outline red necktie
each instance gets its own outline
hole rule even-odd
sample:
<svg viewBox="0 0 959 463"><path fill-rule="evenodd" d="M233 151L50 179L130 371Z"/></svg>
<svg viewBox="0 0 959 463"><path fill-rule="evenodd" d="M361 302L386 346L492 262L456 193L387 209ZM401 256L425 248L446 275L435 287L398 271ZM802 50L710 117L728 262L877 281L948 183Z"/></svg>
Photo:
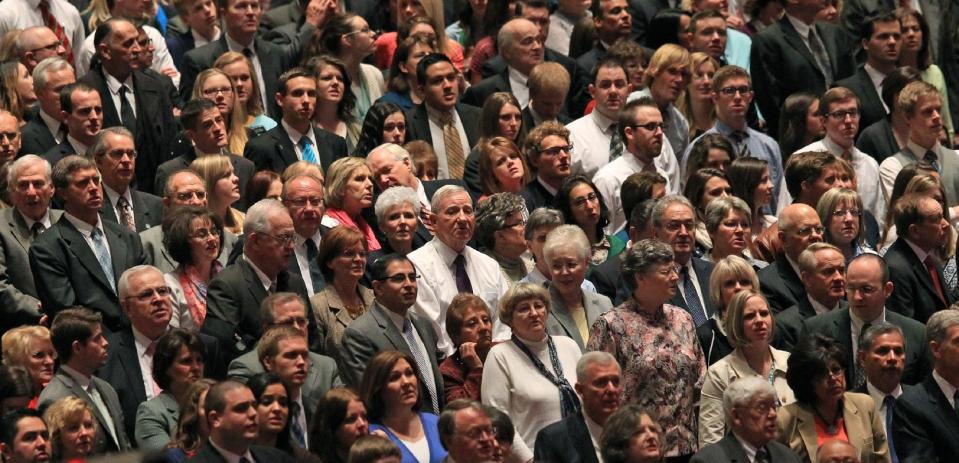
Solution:
<svg viewBox="0 0 959 463"><path fill-rule="evenodd" d="M74 58L70 40L62 26L53 15L50 10L50 6L47 0L42 0L39 4L39 9L43 19L45 26L52 30L57 38L61 43L66 51L66 60L73 66Z"/></svg>
<svg viewBox="0 0 959 463"><path fill-rule="evenodd" d="M931 255L928 255L925 260L924 263L929 273L938 297L945 305L946 300L941 282L937 271Z"/></svg>

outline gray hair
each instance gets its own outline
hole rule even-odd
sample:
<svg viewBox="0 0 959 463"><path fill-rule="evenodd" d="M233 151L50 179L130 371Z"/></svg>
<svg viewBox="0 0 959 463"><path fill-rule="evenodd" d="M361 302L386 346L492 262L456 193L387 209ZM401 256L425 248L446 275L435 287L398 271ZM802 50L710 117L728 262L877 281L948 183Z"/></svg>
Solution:
<svg viewBox="0 0 959 463"><path fill-rule="evenodd" d="M627 286L632 291L636 289L635 276L638 274L645 274L649 272L657 265L672 263L674 259L674 254L670 245L661 241L650 239L645 239L634 244L625 251L625 256L621 264L621 272Z"/></svg>
<svg viewBox="0 0 959 463"><path fill-rule="evenodd" d="M401 146L393 143L384 143L374 148L367 157L369 160L369 156L381 150L385 151L393 155L393 159L397 162L402 162L409 161L408 164L414 176L417 175L415 163L412 162L409 152Z"/></svg>
<svg viewBox="0 0 959 463"><path fill-rule="evenodd" d="M48 82L47 73L50 72L57 72L66 69L73 71L73 67L65 59L58 57L50 57L41 61L34 69L32 73L34 91L39 93L44 90Z"/></svg>
<svg viewBox="0 0 959 463"><path fill-rule="evenodd" d="M269 222L270 218L277 214L288 214L287 210L279 200L267 198L261 200L248 208L243 225L243 229L247 234L252 233L272 233L272 228Z"/></svg>
<svg viewBox="0 0 959 463"><path fill-rule="evenodd" d="M292 292L276 292L263 299L260 305L260 319L261 325L266 326L272 325L275 321L274 311L274 307L291 302L296 301L303 305L305 311L307 306L305 301L299 294Z"/></svg>
<svg viewBox="0 0 959 463"><path fill-rule="evenodd" d="M948 330L953 326L959 325L959 310L949 309L951 310L942 310L934 313L928 320L926 326L927 341L934 341L940 344L945 343Z"/></svg>
<svg viewBox="0 0 959 463"><path fill-rule="evenodd" d="M164 197L168 198L172 198L174 193L173 184L175 178L182 175L191 175L197 179L203 187L205 192L206 186L205 181L194 171L187 169L181 169L172 173L167 177L163 193Z"/></svg>
<svg viewBox="0 0 959 463"><path fill-rule="evenodd" d="M553 259L553 255L560 250L572 249L580 260L585 260L591 255L591 247L588 239L584 232L579 226L573 225L561 225L548 233L543 249L543 254L547 264L550 264Z"/></svg>
<svg viewBox="0 0 959 463"><path fill-rule="evenodd" d="M44 169L44 175L45 179L48 183L52 183L52 168L49 162L39 156L32 154L27 154L15 160L9 165L7 173L7 182L8 190L11 192L16 191L18 179L22 170L26 168L42 162Z"/></svg>
<svg viewBox="0 0 959 463"><path fill-rule="evenodd" d="M751 401L757 397L766 398L776 398L776 392L772 385L764 378L759 376L750 376L737 379L730 384L723 393L723 407L727 423L732 423L732 412L734 408L739 407L748 406Z"/></svg>
<svg viewBox="0 0 959 463"><path fill-rule="evenodd" d="M589 368L593 365L607 366L613 364L620 367L616 358L611 354L605 351L590 351L583 354L577 362L576 367L577 382L585 380Z"/></svg>
<svg viewBox="0 0 959 463"><path fill-rule="evenodd" d="M104 128L96 135L94 141L88 149L87 154L90 158L94 159L105 154L108 150L107 139L109 135L114 135L127 137L131 140L135 140L133 134L129 130L122 126L114 126L112 127Z"/></svg>
<svg viewBox="0 0 959 463"><path fill-rule="evenodd" d="M566 223L561 211L554 209L545 207L541 207L532 211L529 215L524 233L524 238L528 241L532 240L534 234L538 229L549 226L555 227Z"/></svg>
<svg viewBox="0 0 959 463"><path fill-rule="evenodd" d="M450 440L455 433L455 418L458 412L465 409L470 409L487 415L487 413L483 405L479 402L475 400L464 398L450 401L440 414L437 426L441 442L445 447L449 447Z"/></svg>
<svg viewBox="0 0 959 463"><path fill-rule="evenodd" d="M730 212L738 212L746 216L748 222L752 224L752 213L747 203L743 200L734 196L713 199L706 207L704 221L707 232L711 234L716 232L719 226Z"/></svg>
<svg viewBox="0 0 959 463"><path fill-rule="evenodd" d="M506 22L500 29L496 37L497 45L497 50L500 50L501 55L503 50L509 50L516 41L516 34L515 25L522 21L529 21L524 18L518 17Z"/></svg>
<svg viewBox="0 0 959 463"><path fill-rule="evenodd" d="M435 213L441 209L440 206L443 201L449 196L459 193L464 193L468 195L467 190L461 186L451 184L439 188L433 195L431 202L431 210Z"/></svg>
<svg viewBox="0 0 959 463"><path fill-rule="evenodd" d="M80 155L69 155L58 161L52 170L52 180L55 188L59 190L64 190L69 186L72 174L82 169L93 169L98 171L97 167L91 159Z"/></svg>
<svg viewBox="0 0 959 463"><path fill-rule="evenodd" d="M528 216L524 199L515 193L501 192L490 196L480 203L475 213L476 230L474 235L480 247L492 250L495 244L495 232L507 228L507 218L511 215L520 212L525 222Z"/></svg>
<svg viewBox="0 0 959 463"><path fill-rule="evenodd" d="M162 277L164 273L152 265L138 265L129 268L122 273L117 283L117 293L121 302L125 299L130 296L129 291L129 280L133 277L137 275L149 272L155 272Z"/></svg>
<svg viewBox="0 0 959 463"><path fill-rule="evenodd" d="M657 201L653 209L652 215L653 223L656 228L662 227L662 217L668 207L677 204L684 205L694 212L693 217L693 221L695 225L696 219L695 208L688 198L684 196L676 194L672 194L663 197Z"/></svg>
<svg viewBox="0 0 959 463"><path fill-rule="evenodd" d="M902 330L899 326L886 322L875 323L861 333L858 343L858 351L864 351L868 352L876 338L882 335L893 333L898 333L903 341L903 346L905 349L906 339Z"/></svg>
<svg viewBox="0 0 959 463"><path fill-rule="evenodd" d="M387 189L380 194L375 203L374 208L375 215L379 223L383 223L386 219L386 215L389 210L398 205L407 204L411 205L414 213L418 217L420 213L420 202L417 193L411 188L403 186L395 186Z"/></svg>

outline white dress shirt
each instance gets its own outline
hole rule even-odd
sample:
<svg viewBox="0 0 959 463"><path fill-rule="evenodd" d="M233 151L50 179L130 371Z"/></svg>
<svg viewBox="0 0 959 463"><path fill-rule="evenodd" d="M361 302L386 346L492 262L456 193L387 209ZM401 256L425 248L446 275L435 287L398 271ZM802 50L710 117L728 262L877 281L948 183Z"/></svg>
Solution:
<svg viewBox="0 0 959 463"><path fill-rule="evenodd" d="M627 177L635 173L642 171L645 166L635 155L628 151L624 151L623 155L600 168L593 176L593 180L607 207L610 212L609 223L607 227L607 234L613 235L619 232L626 226L627 220L623 207L620 193L621 187ZM669 141L664 136L660 155L653 159L653 163L657 172L667 179L666 190L669 194L679 193L678 188L681 183L679 166ZM575 149L579 150L579 143L574 143Z"/></svg>
<svg viewBox="0 0 959 463"><path fill-rule="evenodd" d="M194 40L194 48L199 48L212 42L219 40L222 34L221 30L217 27L216 27L212 38L208 40L200 34L194 29L191 29L191 34Z"/></svg>
<svg viewBox="0 0 959 463"><path fill-rule="evenodd" d="M148 338L134 327L131 327L134 339L135 348L142 377L147 400L151 399L155 397L154 388L156 384L152 374L153 358L153 354L148 352L150 345L157 341Z"/></svg>
<svg viewBox="0 0 959 463"><path fill-rule="evenodd" d="M528 76L524 75L519 71L511 66L507 66L509 85L511 91L516 98L521 110L527 107L530 99L528 83Z"/></svg>
<svg viewBox="0 0 959 463"><path fill-rule="evenodd" d="M52 225L48 208L43 217L38 221L30 218L23 214L18 211L18 214L23 218L28 230L32 230L33 224L39 222L43 224L44 230L49 229Z"/></svg>
<svg viewBox="0 0 959 463"><path fill-rule="evenodd" d="M110 206L113 210L116 217L122 226L127 226L120 221L121 214L118 205L119 198L122 196L130 203L131 212L133 212L133 202L130 188L128 188L122 195L111 188L104 183L103 186L103 190L106 197L109 201ZM133 217L135 225L135 212ZM149 229L149 223L145 226Z"/></svg>
<svg viewBox="0 0 959 463"><path fill-rule="evenodd" d="M887 75L882 73L867 63L863 66L865 71L869 77L872 84L876 92L876 94L880 96L880 101L887 115L889 113L889 109L885 102L881 99L882 91L882 83Z"/></svg>
<svg viewBox="0 0 959 463"><path fill-rule="evenodd" d="M165 69L171 68L178 71L171 79L175 87L179 88L181 74L177 69L172 57L167 47L164 35L157 29L149 25L143 25L144 30L154 46L154 56L150 69L165 75L163 71ZM94 33L90 33L82 43L82 50L76 57L77 66L76 71L78 79L87 73L90 67L90 63L95 53L94 40Z"/></svg>
<svg viewBox="0 0 959 463"><path fill-rule="evenodd" d="M426 106L428 117L428 123L430 132L431 142L438 159L438 164L437 179L450 179L448 160L446 150L443 128L440 118L440 112ZM467 138L465 129L457 111L453 110L453 121L460 136L461 146L463 150L464 162L470 151L471 147Z"/></svg>
<svg viewBox="0 0 959 463"><path fill-rule="evenodd" d="M609 150L610 141L613 135L615 121L601 114L597 109L588 114L570 123L566 127L570 132L570 141L574 146L571 156L573 173L581 173L591 178L604 166L609 163ZM623 151L626 154L625 147Z"/></svg>
<svg viewBox="0 0 959 463"><path fill-rule="evenodd" d="M295 153L298 159L299 160L303 160L303 151L300 143L300 139L305 136L311 140L317 160L319 160L319 153L315 137L315 130L308 130L306 134L303 134L288 124L285 120L281 119L281 124L294 146Z"/></svg>
<svg viewBox="0 0 959 463"><path fill-rule="evenodd" d="M305 284L308 293L311 297L314 293L312 278L309 267L309 261L307 257L306 239L298 234L296 236L296 245L294 248L294 253L301 276ZM320 247L321 237L319 230L311 237L318 253Z"/></svg>
<svg viewBox="0 0 959 463"><path fill-rule="evenodd" d="M839 307L838 301L834 307L828 307L816 300L807 292L807 298L814 310L817 315L821 315L825 313L829 312Z"/></svg>
<svg viewBox="0 0 959 463"><path fill-rule="evenodd" d="M116 78L108 73L104 72L106 84L110 95L110 100L116 110L116 114L122 118L121 101L120 89L122 85L126 86L128 90L125 97L129 103L134 116L137 117L137 109L132 74L122 83Z"/></svg>
<svg viewBox="0 0 959 463"><path fill-rule="evenodd" d="M273 281L263 272L249 259L244 255L243 257L252 268L264 287L265 291L269 292L270 288L273 284Z"/></svg>
<svg viewBox="0 0 959 463"><path fill-rule="evenodd" d="M558 10L550 16L550 20L548 34L546 39L545 46L563 55L568 56L569 52L571 35L576 23L578 20L570 17ZM590 16L590 12L586 11L586 16Z"/></svg>
<svg viewBox="0 0 959 463"><path fill-rule="evenodd" d="M884 195L888 201L891 194L895 179L898 174L904 166L903 162L895 156L891 156L883 160L880 166L880 176ZM903 152L917 161L923 161L927 149L920 146L910 139L907 144ZM940 167L943 165L943 156L959 157L959 153L953 150L944 147L937 142L935 146L931 149L935 154ZM959 158L954 160L959 163Z"/></svg>
<svg viewBox="0 0 959 463"><path fill-rule="evenodd" d="M883 228L887 207L887 203L880 186L879 164L873 157L862 152L853 145L849 151L850 159L845 159L852 163L857 179L857 190L862 200L864 208L873 214L881 229ZM826 151L837 157L842 157L844 149L827 136L820 140L800 149L797 153L813 151ZM791 204L792 200L787 188L781 188L780 197L785 197L787 202L780 200L779 204Z"/></svg>
<svg viewBox="0 0 959 463"><path fill-rule="evenodd" d="M886 411L887 407L884 401L887 394L879 390L868 381L866 383L867 391L869 395L873 399L876 404L879 417L883 424L883 429L888 429L886 421ZM902 395L903 390L899 383L890 395L897 399Z"/></svg>
<svg viewBox="0 0 959 463"><path fill-rule="evenodd" d="M60 130L62 123L46 113L41 107L38 112L38 113L42 121L47 128L53 136L57 144L62 142L62 134Z"/></svg>
<svg viewBox="0 0 959 463"><path fill-rule="evenodd" d="M756 455L758 451L758 448L749 443L734 432L733 431L733 435L742 447L747 458L746 463L756 463Z"/></svg>
<svg viewBox="0 0 959 463"><path fill-rule="evenodd" d="M74 149L77 154L84 155L88 152L89 147L72 136L68 134L66 138L67 140Z"/></svg>
<svg viewBox="0 0 959 463"><path fill-rule="evenodd" d="M5 33L14 30L23 30L33 26L46 26L39 8L40 0L5 0L0 3L0 33ZM64 33L68 38L75 57L78 62L84 48L85 28L79 12L76 7L66 0L49 0L50 12L64 29ZM88 69L89 59L87 65L84 69Z"/></svg>
<svg viewBox="0 0 959 463"><path fill-rule="evenodd" d="M112 262L111 252L102 224L102 220L98 219L96 226L94 226L66 212L62 215L79 231L94 254L96 256L97 251L92 238L92 230L95 228L99 229L105 243L104 247Z"/></svg>
<svg viewBox="0 0 959 463"><path fill-rule="evenodd" d="M958 411L957 406L955 403L955 395L957 391L957 388L951 384L944 378L940 375L938 371L934 370L933 373L933 378L940 388L950 406L951 406Z"/></svg>
<svg viewBox="0 0 959 463"><path fill-rule="evenodd" d="M430 320L439 339L437 348L448 356L454 352L453 346L445 328L446 311L453 298L459 293L457 289L453 262L458 254L435 236L431 241L408 255L421 278L414 311ZM499 264L492 258L467 246L462 253L466 260L466 271L471 283L473 293L483 299L489 307L499 307L499 302L510 286L500 270ZM500 322L493 310L494 327L493 332L494 341L508 339L511 333L510 328Z"/></svg>

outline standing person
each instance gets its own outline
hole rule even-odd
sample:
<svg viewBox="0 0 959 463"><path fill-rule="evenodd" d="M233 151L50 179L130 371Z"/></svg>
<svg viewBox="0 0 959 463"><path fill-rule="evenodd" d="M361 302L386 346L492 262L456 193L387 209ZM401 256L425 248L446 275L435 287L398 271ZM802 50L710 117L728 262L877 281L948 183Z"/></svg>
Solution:
<svg viewBox="0 0 959 463"><path fill-rule="evenodd" d="M859 38L866 56L866 62L860 66L852 76L836 82L836 86L847 88L857 95L860 103L860 130L886 117L891 108L887 108L881 97L883 80L897 67L902 45L902 28L900 22L892 11L885 11L866 17L859 26Z"/></svg>

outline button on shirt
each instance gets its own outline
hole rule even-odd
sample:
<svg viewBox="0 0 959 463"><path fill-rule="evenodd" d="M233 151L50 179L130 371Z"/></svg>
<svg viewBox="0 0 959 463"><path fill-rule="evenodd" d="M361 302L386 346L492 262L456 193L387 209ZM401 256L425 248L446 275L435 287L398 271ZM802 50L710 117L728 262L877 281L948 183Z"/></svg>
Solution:
<svg viewBox="0 0 959 463"><path fill-rule="evenodd" d="M441 113L426 105L431 142L438 159L437 179L450 179L448 158L447 158L442 119ZM460 136L461 147L463 149L464 161L468 155L471 146L467 137L466 132L458 113L454 110L453 113L453 121Z"/></svg>
<svg viewBox="0 0 959 463"><path fill-rule="evenodd" d="M827 151L837 157L842 157L852 163L857 179L857 190L863 202L864 208L873 214L882 230L887 208L887 203L880 186L879 165L874 158L862 152L853 145L849 150L849 158L842 156L844 149L828 137L799 149L797 153L813 151ZM781 198L788 198L785 203L780 199L779 204L792 204L792 197L784 187L780 192Z"/></svg>
<svg viewBox="0 0 959 463"><path fill-rule="evenodd" d="M296 236L296 245L294 249L294 253L301 276L306 286L308 293L311 297L314 293L313 281L310 272L306 246L307 246L306 239L298 234ZM321 240L321 235L319 230L311 237L318 252Z"/></svg>
<svg viewBox="0 0 959 463"><path fill-rule="evenodd" d="M317 146L315 138L315 130L308 130L306 134L303 134L291 126L284 120L281 119L281 124L293 144L296 155L299 160L303 160L303 151L299 140L304 136L310 139L315 151Z"/></svg>
<svg viewBox="0 0 959 463"><path fill-rule="evenodd" d="M604 166L593 176L593 180L607 207L610 212L610 222L606 229L608 234L612 235L617 233L623 229L627 222L623 208L620 191L622 185L627 177L642 170L646 167L635 155L627 151L623 155ZM679 166L669 141L664 138L660 154L653 161L656 171L667 179L666 190L668 194L678 194L681 182ZM575 143L575 149L579 150L579 145Z"/></svg>
<svg viewBox="0 0 959 463"><path fill-rule="evenodd" d="M866 386L868 394L873 398L877 406L878 414L883 424L883 429L888 429L886 422L886 405L884 401L887 394L881 391L880 391L867 381ZM902 395L903 391L900 383L889 395L891 395L897 399Z"/></svg>
<svg viewBox="0 0 959 463"><path fill-rule="evenodd" d="M21 30L37 26L46 26L39 8L40 0L3 0L0 4L0 34L14 30ZM71 44L75 57L79 57L82 51L86 33L80 14L76 7L66 0L48 0L49 6L52 15L62 27ZM91 44L93 35L91 32Z"/></svg>
<svg viewBox="0 0 959 463"><path fill-rule="evenodd" d="M609 145L615 129L610 127L618 121L610 119L603 115L596 109L590 113L568 124L566 128L570 130L570 140L574 146L573 152L571 153L572 169L573 173L581 173L591 178L604 166L609 162Z"/></svg>
<svg viewBox="0 0 959 463"><path fill-rule="evenodd" d="M510 66L507 66L508 70L509 84L511 91L516 98L520 106L520 110L528 106L530 95L529 97L528 76L524 75L514 68Z"/></svg>
<svg viewBox="0 0 959 463"><path fill-rule="evenodd" d="M252 52L252 56L249 57L254 66L258 81L258 85L260 90L260 94L263 101L264 108L269 108L270 99L266 91L262 68L255 45L255 41L246 45L241 44L232 39L229 34L225 34L225 40L229 51L239 52L243 55L244 49L248 49Z"/></svg>
<svg viewBox="0 0 959 463"><path fill-rule="evenodd" d="M66 212L62 215L81 233L92 252L96 255L96 249L91 235L94 228L99 229L105 241L107 241L102 224L102 220L99 220L99 215L96 227ZM112 260L109 243L105 247L109 258Z"/></svg>
<svg viewBox="0 0 959 463"><path fill-rule="evenodd" d="M128 89L125 96L130 105L135 117L137 114L137 108L133 83L132 74L122 83L117 79L108 73L104 73L111 100L116 110L116 114L121 115L121 100L120 89L122 85L125 85Z"/></svg>
<svg viewBox="0 0 959 463"><path fill-rule="evenodd" d="M155 381L152 375L153 355L147 353L150 346L155 341L148 338L134 327L131 327L133 333L135 346L136 351L147 400L151 399L155 397L154 390Z"/></svg>

